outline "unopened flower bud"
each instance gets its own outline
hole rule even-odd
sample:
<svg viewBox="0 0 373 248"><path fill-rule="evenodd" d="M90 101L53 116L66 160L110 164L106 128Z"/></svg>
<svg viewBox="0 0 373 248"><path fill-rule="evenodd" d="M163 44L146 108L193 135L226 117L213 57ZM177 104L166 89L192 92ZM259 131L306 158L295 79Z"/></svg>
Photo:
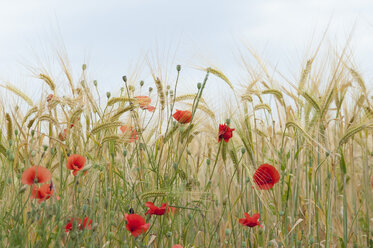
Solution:
<svg viewBox="0 0 373 248"><path fill-rule="evenodd" d="M176 68L178 72L181 70L181 65L177 65Z"/></svg>
<svg viewBox="0 0 373 248"><path fill-rule="evenodd" d="M199 82L198 84L197 82L197 89L201 89L201 85L203 85Z"/></svg>
<svg viewBox="0 0 373 248"><path fill-rule="evenodd" d="M140 83L141 88L144 84L144 81L142 79L140 82Z"/></svg>
<svg viewBox="0 0 373 248"><path fill-rule="evenodd" d="M82 66L82 70L85 71L87 66L85 65L87 64L83 64Z"/></svg>
<svg viewBox="0 0 373 248"><path fill-rule="evenodd" d="M122 78L125 83L127 82L127 76L123 76Z"/></svg>

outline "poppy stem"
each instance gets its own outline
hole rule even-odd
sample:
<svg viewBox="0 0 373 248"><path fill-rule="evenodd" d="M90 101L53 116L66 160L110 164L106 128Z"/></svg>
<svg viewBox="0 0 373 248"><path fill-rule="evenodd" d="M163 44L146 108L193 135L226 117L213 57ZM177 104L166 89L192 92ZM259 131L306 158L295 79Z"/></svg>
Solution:
<svg viewBox="0 0 373 248"><path fill-rule="evenodd" d="M208 188L210 184L209 183L211 180L213 176L214 172L215 171L218 159L221 149L222 145L222 142L220 142L216 156L215 161L213 167L213 169L211 173L209 178L208 183L206 186L205 190L207 190L207 188Z"/></svg>

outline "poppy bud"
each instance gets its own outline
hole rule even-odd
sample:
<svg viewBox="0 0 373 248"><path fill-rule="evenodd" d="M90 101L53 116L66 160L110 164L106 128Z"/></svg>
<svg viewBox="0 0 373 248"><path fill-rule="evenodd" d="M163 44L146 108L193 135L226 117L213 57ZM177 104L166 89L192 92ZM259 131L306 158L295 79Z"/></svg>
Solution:
<svg viewBox="0 0 373 248"><path fill-rule="evenodd" d="M181 70L181 65L177 65L176 68L178 72Z"/></svg>
<svg viewBox="0 0 373 248"><path fill-rule="evenodd" d="M231 230L227 228L225 231L225 235L228 236L231 234Z"/></svg>
<svg viewBox="0 0 373 248"><path fill-rule="evenodd" d="M17 128L14 132L16 136L18 135L18 131Z"/></svg>
<svg viewBox="0 0 373 248"><path fill-rule="evenodd" d="M110 92L107 92L106 95L108 99L110 98L111 94Z"/></svg>
<svg viewBox="0 0 373 248"><path fill-rule="evenodd" d="M199 82L198 84L197 82L197 89L201 89L201 85L203 85Z"/></svg>
<svg viewBox="0 0 373 248"><path fill-rule="evenodd" d="M27 187L27 185L24 185L24 187L23 185L19 191L20 194L24 193L26 191Z"/></svg>
<svg viewBox="0 0 373 248"><path fill-rule="evenodd" d="M167 85L166 89L167 88L168 91L170 89L170 85Z"/></svg>
<svg viewBox="0 0 373 248"><path fill-rule="evenodd" d="M82 208L83 212L86 212L88 208L88 205L87 204L83 204Z"/></svg>
<svg viewBox="0 0 373 248"><path fill-rule="evenodd" d="M243 149L242 147L241 152L243 155L246 151L246 149L244 148Z"/></svg>
<svg viewBox="0 0 373 248"><path fill-rule="evenodd" d="M123 151L123 155L125 158L127 154L127 150L125 148Z"/></svg>
<svg viewBox="0 0 373 248"><path fill-rule="evenodd" d="M208 159L206 161L207 165L210 165L211 161L212 160Z"/></svg>
<svg viewBox="0 0 373 248"><path fill-rule="evenodd" d="M93 83L96 88L97 86L97 80L94 80Z"/></svg>
<svg viewBox="0 0 373 248"><path fill-rule="evenodd" d="M171 237L172 236L172 232L168 231L166 234L167 237Z"/></svg>
<svg viewBox="0 0 373 248"><path fill-rule="evenodd" d="M151 87L149 87L149 92L152 92L153 88Z"/></svg>
<svg viewBox="0 0 373 248"><path fill-rule="evenodd" d="M85 71L87 66L85 65L87 64L83 64L82 66L82 70Z"/></svg>
<svg viewBox="0 0 373 248"><path fill-rule="evenodd" d="M230 121L229 117L227 120L226 118L226 124L229 125L231 121Z"/></svg>
<svg viewBox="0 0 373 248"><path fill-rule="evenodd" d="M43 149L45 152L48 148L48 146L47 145L43 145Z"/></svg>
<svg viewBox="0 0 373 248"><path fill-rule="evenodd" d="M178 168L178 164L177 163L173 163L173 167L176 171Z"/></svg>
<svg viewBox="0 0 373 248"><path fill-rule="evenodd" d="M13 142L14 141L10 140L8 141L10 148L12 146Z"/></svg>
<svg viewBox="0 0 373 248"><path fill-rule="evenodd" d="M31 130L31 136L33 137L35 133L35 130Z"/></svg>
<svg viewBox="0 0 373 248"><path fill-rule="evenodd" d="M135 89L135 87L131 85L128 86L129 91L134 91Z"/></svg>
<svg viewBox="0 0 373 248"><path fill-rule="evenodd" d="M127 82L127 78L128 77L124 76L122 78L125 83Z"/></svg>
<svg viewBox="0 0 373 248"><path fill-rule="evenodd" d="M144 84L144 81L142 79L140 82L140 83L141 88Z"/></svg>

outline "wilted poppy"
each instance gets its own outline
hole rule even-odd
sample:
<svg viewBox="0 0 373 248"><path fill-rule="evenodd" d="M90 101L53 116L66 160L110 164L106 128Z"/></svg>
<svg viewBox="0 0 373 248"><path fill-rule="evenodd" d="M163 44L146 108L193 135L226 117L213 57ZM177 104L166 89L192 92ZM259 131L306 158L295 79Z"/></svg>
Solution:
<svg viewBox="0 0 373 248"><path fill-rule="evenodd" d="M192 112L187 110L183 111L179 110L175 110L177 111L173 114L173 116L178 122L182 124L189 123L191 121L192 117Z"/></svg>
<svg viewBox="0 0 373 248"><path fill-rule="evenodd" d="M39 199L38 203L39 202L40 203L45 200L49 199L53 194L53 185L51 184L43 184L40 188L35 185L31 193L31 198L35 199Z"/></svg>
<svg viewBox="0 0 373 248"><path fill-rule="evenodd" d="M138 103L140 108L142 109L146 109L151 112L153 112L155 108L154 106L150 106L151 100L151 98L147 96L137 96L135 97L137 102Z"/></svg>
<svg viewBox="0 0 373 248"><path fill-rule="evenodd" d="M146 201L145 206L149 208L149 210L144 214L147 215L149 214L150 216L153 215L164 215L167 207L167 204L165 203L162 204L161 207L157 207L151 202L147 202Z"/></svg>
<svg viewBox="0 0 373 248"><path fill-rule="evenodd" d="M91 223L92 225L92 219L90 219L87 217L86 216L83 220L78 218L76 219L78 223L78 226L77 226L79 230L84 230L85 228L89 230L92 229ZM70 219L70 220L65 227L65 232L69 232L70 231L73 229L74 220L72 219Z"/></svg>
<svg viewBox="0 0 373 248"><path fill-rule="evenodd" d="M253 178L255 183L259 188L260 189L266 190L271 189L274 185L274 184L278 182L280 178L280 175L274 166L267 164L261 164L257 169L254 174Z"/></svg>
<svg viewBox="0 0 373 248"><path fill-rule="evenodd" d="M135 128L131 126L129 126L123 125L125 126L121 126L120 129L121 130L124 135L125 133L125 135L130 137L129 140L130 143L136 141L134 140L138 140L138 135Z"/></svg>
<svg viewBox="0 0 373 248"><path fill-rule="evenodd" d="M146 232L148 229L150 225L150 224L145 222L145 220L142 216L135 214L125 214L125 220L127 221L126 228L127 230L131 232L132 236L136 237L142 233Z"/></svg>
<svg viewBox="0 0 373 248"><path fill-rule="evenodd" d="M50 180L51 178L51 174L47 168L39 166L32 166L24 171L21 178L21 182L24 184L31 185L34 183L44 183Z"/></svg>
<svg viewBox="0 0 373 248"><path fill-rule="evenodd" d="M76 176L78 172L78 171L82 170L86 162L86 158L80 155L76 154L73 154L69 156L67 160L67 166L66 164L67 169L72 170L73 170L73 175Z"/></svg>
<svg viewBox="0 0 373 248"><path fill-rule="evenodd" d="M49 94L47 97L47 102L50 102L54 96L53 94Z"/></svg>
<svg viewBox="0 0 373 248"><path fill-rule="evenodd" d="M260 214L258 213L253 214L250 218L250 215L248 213L244 213L245 217L246 218L241 218L239 219L239 223L245 226L252 227L254 227L258 225L261 227L262 227L259 222L258 219L260 218Z"/></svg>
<svg viewBox="0 0 373 248"><path fill-rule="evenodd" d="M230 128L225 124L219 124L219 137L218 142L220 142L222 138L226 142L230 141L229 140L233 135L233 133L232 133L235 129Z"/></svg>

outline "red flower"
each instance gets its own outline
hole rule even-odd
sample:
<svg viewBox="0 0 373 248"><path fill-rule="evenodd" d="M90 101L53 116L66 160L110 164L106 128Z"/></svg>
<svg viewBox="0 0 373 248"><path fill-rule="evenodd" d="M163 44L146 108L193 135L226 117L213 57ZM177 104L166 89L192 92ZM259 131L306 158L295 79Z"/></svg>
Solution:
<svg viewBox="0 0 373 248"><path fill-rule="evenodd" d="M172 248L183 248L183 246L179 244L176 244L171 247Z"/></svg>
<svg viewBox="0 0 373 248"><path fill-rule="evenodd" d="M233 136L232 132L236 129L232 129L230 128L225 124L219 124L219 138L218 142L220 142L222 138L226 142L230 141L228 140Z"/></svg>
<svg viewBox="0 0 373 248"><path fill-rule="evenodd" d="M178 122L182 124L189 123L191 121L192 117L192 112L187 110L186 111L176 110L176 111L173 115L173 116Z"/></svg>
<svg viewBox="0 0 373 248"><path fill-rule="evenodd" d="M39 188L35 185L31 193L31 198L34 199L39 199L38 203L39 202L40 203L45 200L49 199L53 194L53 188L52 184L44 184Z"/></svg>
<svg viewBox="0 0 373 248"><path fill-rule="evenodd" d="M142 233L146 232L148 229L150 225L149 223L145 223L145 219L141 216L136 214L125 214L125 220L127 221L126 228L127 230L131 232L132 236L136 237Z"/></svg>
<svg viewBox="0 0 373 248"><path fill-rule="evenodd" d="M82 156L77 154L73 154L68 157L66 168L70 170L73 170L73 175L76 176L78 172L78 171L82 170L85 164L86 160L87 159Z"/></svg>
<svg viewBox="0 0 373 248"><path fill-rule="evenodd" d="M141 109L146 109L151 112L153 112L155 108L154 106L150 106L151 101L150 97L146 96L136 96L135 98Z"/></svg>
<svg viewBox="0 0 373 248"><path fill-rule="evenodd" d="M254 227L258 225L261 227L262 227L259 222L258 219L260 218L260 214L258 213L253 214L250 218L250 215L248 213L244 213L245 217L246 218L239 219L239 223L245 226L252 227Z"/></svg>
<svg viewBox="0 0 373 248"><path fill-rule="evenodd" d="M255 172L253 178L255 183L259 188L260 189L266 190L271 189L274 185L274 184L278 182L280 178L280 175L274 166L267 164L261 164Z"/></svg>
<svg viewBox="0 0 373 248"><path fill-rule="evenodd" d="M164 215L167 207L167 204L165 203L162 204L160 208L156 207L152 202L146 202L145 205L150 209L144 214L147 215L149 214L150 216L153 215Z"/></svg>
<svg viewBox="0 0 373 248"><path fill-rule="evenodd" d="M123 125L125 126L121 126L120 129L126 136L130 136L129 141L130 143L136 141L134 140L138 140L138 135L134 127L130 126L129 126Z"/></svg>
<svg viewBox="0 0 373 248"><path fill-rule="evenodd" d="M48 169L40 166L32 166L24 171L21 178L21 182L24 184L31 185L34 183L44 183L50 180L51 178L51 174Z"/></svg>
<svg viewBox="0 0 373 248"><path fill-rule="evenodd" d="M92 225L92 220L87 217L85 217L84 220L77 218L78 226L79 230L83 230L87 227L88 230L92 229L91 223ZM73 228L73 219L71 219L65 227L65 232L68 232L72 230ZM88 226L87 224L88 221Z"/></svg>

